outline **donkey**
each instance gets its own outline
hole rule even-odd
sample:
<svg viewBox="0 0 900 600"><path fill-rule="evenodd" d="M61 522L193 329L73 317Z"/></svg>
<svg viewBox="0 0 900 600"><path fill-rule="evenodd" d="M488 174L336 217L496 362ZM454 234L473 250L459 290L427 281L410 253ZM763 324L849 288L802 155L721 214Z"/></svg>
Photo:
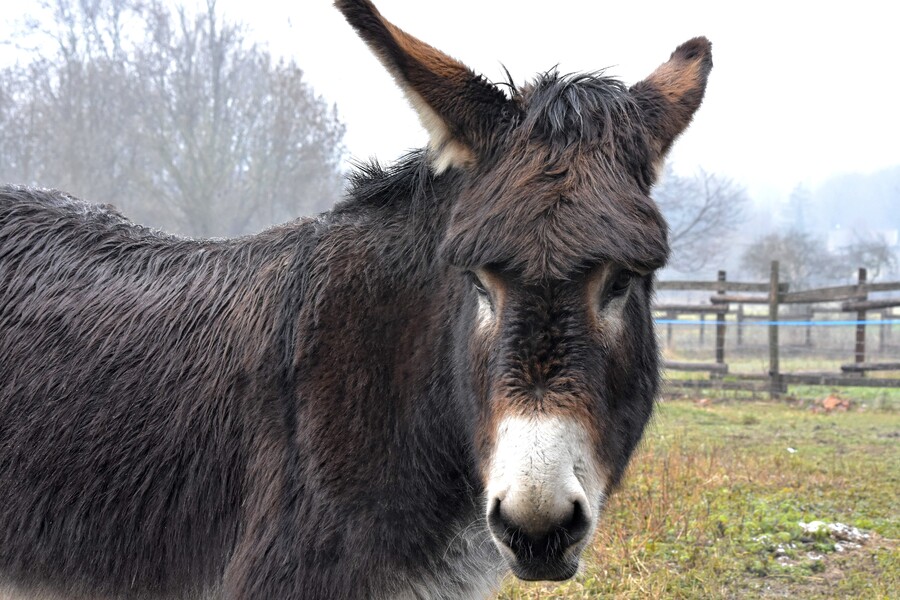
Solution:
<svg viewBox="0 0 900 600"><path fill-rule="evenodd" d="M667 226L649 194L665 155L701 103L711 65L711 46L705 38L690 39L646 79L630 87L597 73L563 77L552 71L508 92L386 21L369 0L337 0L337 6L403 89L431 137L429 145L386 169L371 163L352 176L346 197L327 213L229 241L178 238L133 224L109 207L87 204L61 192L7 186L0 189L0 597L43 599L465 599L489 597L509 571L525 580L562 580L574 576L607 498L617 484L652 412L660 370L650 310L654 273L668 259Z"/></svg>

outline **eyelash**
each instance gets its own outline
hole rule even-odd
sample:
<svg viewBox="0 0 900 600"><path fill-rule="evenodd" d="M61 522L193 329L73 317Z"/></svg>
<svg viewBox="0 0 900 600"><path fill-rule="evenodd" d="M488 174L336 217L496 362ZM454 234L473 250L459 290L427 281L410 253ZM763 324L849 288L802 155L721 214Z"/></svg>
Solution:
<svg viewBox="0 0 900 600"><path fill-rule="evenodd" d="M481 281L475 273L469 271L468 277L472 285L476 290L480 294L484 296L489 296L487 290Z"/></svg>
<svg viewBox="0 0 900 600"><path fill-rule="evenodd" d="M608 296L615 297L620 296L627 292L633 280L637 277L636 273L630 270L625 269L618 272L608 288Z"/></svg>

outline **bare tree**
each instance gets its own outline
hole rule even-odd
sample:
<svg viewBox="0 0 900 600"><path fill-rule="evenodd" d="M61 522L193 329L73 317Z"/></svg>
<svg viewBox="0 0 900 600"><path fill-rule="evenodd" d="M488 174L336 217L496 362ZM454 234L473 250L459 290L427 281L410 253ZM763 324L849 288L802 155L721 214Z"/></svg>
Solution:
<svg viewBox="0 0 900 600"><path fill-rule="evenodd" d="M151 166L139 163L142 150L132 134L139 129L134 69L122 42L121 34L131 5L128 0L48 0L38 3L40 10L19 34L33 41L29 61L0 73L0 81L14 89L14 105L4 119L3 130L15 132L16 143L0 148L3 159L1 176L5 180L62 188L98 201L120 201L131 210L145 199L136 187L132 175ZM131 14L130 21L138 21L139 15Z"/></svg>
<svg viewBox="0 0 900 600"><path fill-rule="evenodd" d="M669 239L672 249L671 266L680 271L700 270L713 258L719 258L728 244L730 236L739 223L747 202L746 192L731 179L701 170L693 177L683 177L675 174L668 166L660 182L654 189L653 195L669 223L670 228Z"/></svg>
<svg viewBox="0 0 900 600"><path fill-rule="evenodd" d="M859 267L866 267L869 281L875 281L882 275L896 272L900 262L897 251L888 241L885 235L873 234L867 237L856 236L856 240L851 244L840 249L839 254L840 258L848 272L854 272Z"/></svg>
<svg viewBox="0 0 900 600"><path fill-rule="evenodd" d="M340 193L343 127L336 114L306 83L301 69L293 62L273 60L268 52L247 42L241 26L221 21L214 0L208 0L204 11L196 15L157 0L46 0L42 19L32 24L32 35L36 32L55 42L56 53L41 52L28 64L0 72L0 131L17 131L17 143L0 147L0 178L62 188L94 201L113 202L136 220L190 235L234 235L256 230L269 224L328 208Z"/></svg>
<svg viewBox="0 0 900 600"><path fill-rule="evenodd" d="M779 260L781 279L800 289L847 279L850 273L836 256L829 252L824 241L807 232L796 230L784 232L769 233L758 238L746 248L741 258L741 266L750 276L759 280L765 280L769 278L771 261Z"/></svg>

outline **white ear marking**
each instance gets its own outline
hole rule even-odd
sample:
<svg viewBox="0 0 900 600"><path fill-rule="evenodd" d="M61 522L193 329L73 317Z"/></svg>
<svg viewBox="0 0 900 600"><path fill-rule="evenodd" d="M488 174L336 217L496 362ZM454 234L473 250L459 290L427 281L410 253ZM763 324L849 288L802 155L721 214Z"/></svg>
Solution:
<svg viewBox="0 0 900 600"><path fill-rule="evenodd" d="M424 99L411 89L398 81L406 96L419 117L420 122L427 132L429 136L430 163L435 174L440 174L452 167L467 167L474 163L475 157L471 150L452 136L445 122L428 104Z"/></svg>

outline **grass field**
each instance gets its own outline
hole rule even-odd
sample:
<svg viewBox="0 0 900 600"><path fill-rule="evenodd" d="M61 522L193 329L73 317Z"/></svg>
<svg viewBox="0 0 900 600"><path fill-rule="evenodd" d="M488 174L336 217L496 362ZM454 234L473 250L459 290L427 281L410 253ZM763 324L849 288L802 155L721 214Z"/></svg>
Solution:
<svg viewBox="0 0 900 600"><path fill-rule="evenodd" d="M851 401L850 411L825 413L817 409L814 389L798 401L779 403L731 400L722 402L663 401L621 490L612 498L580 575L563 585L529 584L509 580L500 597L507 600L566 598L900 598L900 402L891 397L874 408L867 398L854 398L855 391L842 391L840 396ZM799 524L813 522L839 523L858 528L869 537L848 542L848 535L830 533L825 526L810 532Z"/></svg>

